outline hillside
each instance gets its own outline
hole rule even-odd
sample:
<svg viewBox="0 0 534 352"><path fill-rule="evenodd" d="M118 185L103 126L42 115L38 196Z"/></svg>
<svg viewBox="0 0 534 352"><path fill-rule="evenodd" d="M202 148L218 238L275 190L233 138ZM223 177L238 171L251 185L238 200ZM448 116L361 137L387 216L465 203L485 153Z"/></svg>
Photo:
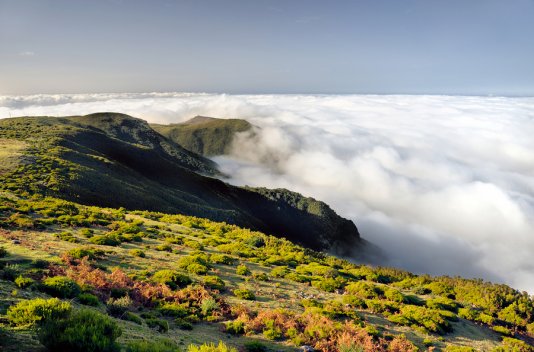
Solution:
<svg viewBox="0 0 534 352"><path fill-rule="evenodd" d="M76 351L200 351L195 345L221 342L221 349L205 348L201 351L286 351L296 351L305 345L318 351L394 351L398 352L423 351L534 351L530 344L534 330L533 299L507 286L460 278L419 276L395 269L358 265L298 246L286 240L226 224L199 218L153 212L91 207L52 198L22 197L4 190L0 196L0 350L8 352L44 352L43 343L53 351L72 350L68 341L76 341Z"/></svg>
<svg viewBox="0 0 534 352"><path fill-rule="evenodd" d="M3 157L9 162L10 168L3 171L0 187L21 194L39 194L57 197L89 205L178 213L208 218L217 221L222 221L280 236L285 237L314 249L326 249L333 246L355 249L360 242L358 231L354 223L340 217L324 203L284 190L270 190L279 195L276 199L265 196L262 190L234 187L207 175L217 175L216 165L211 161L187 150L153 130L145 121L118 113L100 113L91 115L58 118L50 117L26 117L0 120L0 132ZM279 200L289 198L298 199L299 206Z"/></svg>
<svg viewBox="0 0 534 352"><path fill-rule="evenodd" d="M247 120L235 119L223 119L201 116L197 116L187 121L177 124L162 125L158 124L151 124L151 127L155 130L186 149L195 153L206 156L223 155L229 153L232 145L232 141L236 133L243 132L251 130L252 126Z"/></svg>

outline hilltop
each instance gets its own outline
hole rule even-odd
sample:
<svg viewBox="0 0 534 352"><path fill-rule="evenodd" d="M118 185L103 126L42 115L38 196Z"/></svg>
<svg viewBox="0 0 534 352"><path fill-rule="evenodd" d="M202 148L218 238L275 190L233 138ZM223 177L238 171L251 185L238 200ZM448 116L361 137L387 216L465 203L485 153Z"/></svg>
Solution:
<svg viewBox="0 0 534 352"><path fill-rule="evenodd" d="M251 131L253 126L248 121L240 119L221 119L203 116L195 116L195 117L183 123L166 125L156 124L151 124L152 128L176 143L188 150L204 156L224 155L230 152L235 134L241 132Z"/></svg>

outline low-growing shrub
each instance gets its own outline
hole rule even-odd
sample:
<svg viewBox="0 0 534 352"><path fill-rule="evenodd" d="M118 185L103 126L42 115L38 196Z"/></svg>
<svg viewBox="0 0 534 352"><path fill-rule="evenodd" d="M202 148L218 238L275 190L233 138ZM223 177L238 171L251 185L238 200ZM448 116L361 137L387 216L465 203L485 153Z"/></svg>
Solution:
<svg viewBox="0 0 534 352"><path fill-rule="evenodd" d="M0 247L0 258L3 258L8 256L9 254L7 250L3 247Z"/></svg>
<svg viewBox="0 0 534 352"><path fill-rule="evenodd" d="M503 335L508 336L512 336L513 334L511 330L503 326L493 326L492 329L497 332Z"/></svg>
<svg viewBox="0 0 534 352"><path fill-rule="evenodd" d="M146 256L145 252L139 249L133 249L129 251L129 253L131 256L145 258Z"/></svg>
<svg viewBox="0 0 534 352"><path fill-rule="evenodd" d="M245 325L243 321L237 320L233 320L235 321L230 321L225 323L226 332L236 335L240 334L244 334L245 330Z"/></svg>
<svg viewBox="0 0 534 352"><path fill-rule="evenodd" d="M33 279L26 277L25 277L20 276L16 278L14 282L16 285L18 287L23 289L28 287L32 285L35 281Z"/></svg>
<svg viewBox="0 0 534 352"><path fill-rule="evenodd" d="M193 263L189 265L186 270L190 273L196 274L199 275L205 275L209 270L210 269L206 266L201 264L195 263Z"/></svg>
<svg viewBox="0 0 534 352"><path fill-rule="evenodd" d="M79 247L69 250L67 253L67 255L73 258L77 259L81 259L85 257L87 257L90 259L94 259L103 255L104 253L103 251L98 249L85 247Z"/></svg>
<svg viewBox="0 0 534 352"><path fill-rule="evenodd" d="M255 300L255 295L251 290L244 288L240 288L233 290L234 295L239 298L247 300Z"/></svg>
<svg viewBox="0 0 534 352"><path fill-rule="evenodd" d="M107 302L106 303L106 311L107 311L109 315L116 317L120 317L130 309L132 305L132 301L129 296L123 296L125 297L117 298L109 298Z"/></svg>
<svg viewBox="0 0 534 352"><path fill-rule="evenodd" d="M189 312L186 305L185 304L171 303L163 303L158 309L158 310L162 315L172 317L183 317L188 316Z"/></svg>
<svg viewBox="0 0 534 352"><path fill-rule="evenodd" d="M98 306L100 302L97 296L94 295L89 293L82 293L78 295L78 300L81 304L89 306Z"/></svg>
<svg viewBox="0 0 534 352"><path fill-rule="evenodd" d="M144 341L146 340L139 341L135 341L129 342L126 348L126 352L178 352L179 350L176 344L172 340L164 339L153 341Z"/></svg>
<svg viewBox="0 0 534 352"><path fill-rule="evenodd" d="M268 348L262 343L258 341L249 341L251 342L246 342L243 346L245 351L248 352L267 352L268 350Z"/></svg>
<svg viewBox="0 0 534 352"><path fill-rule="evenodd" d="M156 250L161 251L172 252L172 246L166 243L164 244L162 244L155 247Z"/></svg>
<svg viewBox="0 0 534 352"><path fill-rule="evenodd" d="M289 269L285 266L278 266L274 268L273 268L270 273L271 276L276 278L280 278L284 277L289 273Z"/></svg>
<svg viewBox="0 0 534 352"><path fill-rule="evenodd" d="M175 318L175 323L178 328L182 330L192 330L193 328L193 327L192 323L182 318L177 318L176 320Z"/></svg>
<svg viewBox="0 0 534 352"><path fill-rule="evenodd" d="M103 352L119 351L120 347L115 341L122 333L121 329L112 319L105 315L92 310L85 309L72 313L69 318L56 320L47 319L38 332L39 341L50 350L55 351Z"/></svg>
<svg viewBox="0 0 534 352"><path fill-rule="evenodd" d="M232 265L235 263L236 259L229 256L225 254L214 254L210 256L210 262L215 264L219 264Z"/></svg>
<svg viewBox="0 0 534 352"><path fill-rule="evenodd" d="M105 235L96 235L90 238L89 241L94 244L100 245L115 246L119 246L122 242L119 236L115 234L107 234Z"/></svg>
<svg viewBox="0 0 534 352"><path fill-rule="evenodd" d="M219 291L224 290L225 286L225 283L220 277L216 276L205 276L203 279L203 284L209 288L219 290Z"/></svg>
<svg viewBox="0 0 534 352"><path fill-rule="evenodd" d="M143 319L135 313L128 311L123 314L122 319L128 321L141 325L143 324Z"/></svg>
<svg viewBox="0 0 534 352"><path fill-rule="evenodd" d="M215 310L219 308L219 307L218 303L214 299L210 297L210 298L203 299L201 303L201 311L204 316L208 316L209 315Z"/></svg>
<svg viewBox="0 0 534 352"><path fill-rule="evenodd" d="M7 312L7 319L12 325L21 326L33 325L47 319L60 319L66 317L70 313L71 309L70 303L62 301L56 298L46 299L36 298L36 299L20 301L17 304L10 307Z"/></svg>
<svg viewBox="0 0 534 352"><path fill-rule="evenodd" d="M247 276L251 274L251 272L247 266L243 264L241 264L236 267L236 274L238 275Z"/></svg>
<svg viewBox="0 0 534 352"><path fill-rule="evenodd" d="M254 280L261 281L268 281L269 279L268 275L266 273L260 272L254 272L252 273L252 277Z"/></svg>
<svg viewBox="0 0 534 352"><path fill-rule="evenodd" d="M145 320L145 321L148 327L149 327L157 331L164 333L168 332L169 328L169 325L167 321L163 319L151 318L149 318Z"/></svg>
<svg viewBox="0 0 534 352"><path fill-rule="evenodd" d="M41 286L44 292L56 297L63 298L73 298L77 296L80 292L80 288L78 284L73 280L65 276L56 276L47 278L42 282Z"/></svg>
<svg viewBox="0 0 534 352"><path fill-rule="evenodd" d="M184 287L192 283L192 279L188 276L172 270L165 269L155 272L152 278L153 281L169 286L169 288L174 289L180 287Z"/></svg>
<svg viewBox="0 0 534 352"><path fill-rule="evenodd" d="M216 345L212 343L200 345L189 345L187 349L187 352L237 352L237 349L230 347L229 347L221 341L218 341L220 342Z"/></svg>

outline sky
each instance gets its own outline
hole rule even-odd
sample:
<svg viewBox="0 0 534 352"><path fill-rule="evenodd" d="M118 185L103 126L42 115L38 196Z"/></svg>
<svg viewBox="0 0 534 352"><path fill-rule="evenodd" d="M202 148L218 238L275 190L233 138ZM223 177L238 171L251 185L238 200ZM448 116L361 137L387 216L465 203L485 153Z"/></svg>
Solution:
<svg viewBox="0 0 534 352"><path fill-rule="evenodd" d="M163 91L237 93L419 94L533 96L534 90L534 0L339 0L335 1L297 0L180 0L0 0L0 94L19 95L45 93L140 92Z"/></svg>

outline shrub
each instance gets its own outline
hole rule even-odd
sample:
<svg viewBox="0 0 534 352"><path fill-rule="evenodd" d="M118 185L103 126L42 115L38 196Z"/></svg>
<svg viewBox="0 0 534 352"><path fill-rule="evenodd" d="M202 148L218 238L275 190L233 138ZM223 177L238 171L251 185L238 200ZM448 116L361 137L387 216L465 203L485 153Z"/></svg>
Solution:
<svg viewBox="0 0 534 352"><path fill-rule="evenodd" d="M424 307L410 306L402 306L399 313L388 317L388 320L398 324L410 326L414 325L419 326L430 332L441 334L452 330L450 323L436 310L432 310Z"/></svg>
<svg viewBox="0 0 534 352"><path fill-rule="evenodd" d="M73 313L69 318L57 320L46 320L44 325L39 329L38 333L39 341L49 349L55 351L103 352L119 351L119 347L115 341L122 333L121 329L112 319L105 315L92 310L85 309Z"/></svg>
<svg viewBox="0 0 534 352"><path fill-rule="evenodd" d="M57 298L45 299L37 298L37 299L21 301L15 305L10 307L7 312L7 318L12 325L21 326L33 325L47 319L59 319L68 316L71 310L71 305L67 302L63 302Z"/></svg>
<svg viewBox="0 0 534 352"><path fill-rule="evenodd" d="M172 340L164 339L154 341L135 341L129 342L126 348L126 352L175 352L180 351L176 345Z"/></svg>
<svg viewBox="0 0 534 352"><path fill-rule="evenodd" d="M87 257L90 259L95 259L95 258L103 255L105 253L101 250L100 250L92 248L82 247L78 247L80 248L75 248L68 251L67 254L68 255L73 258L77 259L81 259L85 257Z"/></svg>
<svg viewBox="0 0 534 352"><path fill-rule="evenodd" d="M324 291L329 292L333 292L338 289L340 289L343 285L343 283L336 279L332 278L323 278L325 279L312 281L312 286Z"/></svg>
<svg viewBox="0 0 534 352"><path fill-rule="evenodd" d="M126 311L122 317L123 320L125 320L141 325L143 324L143 319L136 314L132 312Z"/></svg>
<svg viewBox="0 0 534 352"><path fill-rule="evenodd" d="M384 295L386 299L396 302L401 303L405 301L405 296L399 291L395 289L391 288L388 288L384 290Z"/></svg>
<svg viewBox="0 0 534 352"><path fill-rule="evenodd" d="M188 321L184 319L180 318L176 318L178 319L175 319L175 323L179 329L180 328L182 330L191 330L193 329L193 325Z"/></svg>
<svg viewBox="0 0 534 352"><path fill-rule="evenodd" d="M444 297L438 297L436 298L427 300L426 302L426 306L432 309L445 310L452 311L450 312L458 313L458 309L460 308L460 305L455 301L451 299Z"/></svg>
<svg viewBox="0 0 534 352"><path fill-rule="evenodd" d="M34 280L30 278L26 277L18 276L20 277L16 278L14 282L18 287L23 289L28 287L32 285L34 282Z"/></svg>
<svg viewBox="0 0 534 352"><path fill-rule="evenodd" d="M533 352L534 348L525 342L524 341L513 338L508 337L504 337L503 340L502 346L496 348L491 352Z"/></svg>
<svg viewBox="0 0 534 352"><path fill-rule="evenodd" d="M203 280L203 284L208 287L212 289L215 289L220 291L224 289L225 288L225 284L223 280L217 276L205 276Z"/></svg>
<svg viewBox="0 0 534 352"><path fill-rule="evenodd" d="M96 235L90 238L89 241L94 244L101 245L113 246L117 246L121 244L121 240L119 236L115 234L108 234L104 235Z"/></svg>
<svg viewBox="0 0 534 352"><path fill-rule="evenodd" d="M235 289L233 292L236 297L247 300L255 300L255 295L251 290L244 288L240 289Z"/></svg>
<svg viewBox="0 0 534 352"><path fill-rule="evenodd" d="M169 303L165 303L159 307L158 310L161 314L165 316L176 317L183 317L188 316L189 312L185 304Z"/></svg>
<svg viewBox="0 0 534 352"><path fill-rule="evenodd" d="M258 341L249 341L251 342L246 342L243 347L246 352L264 352L268 351L267 347L265 345Z"/></svg>
<svg viewBox="0 0 534 352"><path fill-rule="evenodd" d="M233 265L235 262L237 260L225 254L212 254L210 258L210 262L216 264L218 264Z"/></svg>
<svg viewBox="0 0 534 352"><path fill-rule="evenodd" d="M99 301L98 297L92 294L88 293L80 293L82 294L78 295L78 300L81 304L89 306L95 306L95 307L99 305Z"/></svg>
<svg viewBox="0 0 534 352"><path fill-rule="evenodd" d="M201 303L201 310L203 315L206 316L210 315L212 311L213 311L219 308L219 307L218 303L214 299L210 297L210 298L203 299Z"/></svg>
<svg viewBox="0 0 534 352"><path fill-rule="evenodd" d="M164 333L168 332L169 328L169 325L167 321L162 319L153 318L149 318L144 321L147 323L147 326L160 332Z"/></svg>
<svg viewBox="0 0 534 352"><path fill-rule="evenodd" d="M269 279L268 275L266 273L260 272L253 272L252 275L253 279L259 281L268 281Z"/></svg>
<svg viewBox="0 0 534 352"><path fill-rule="evenodd" d="M236 335L239 334L243 334L245 331L245 325L243 321L237 320L233 320L235 321L230 321L225 323L226 332Z"/></svg>
<svg viewBox="0 0 534 352"><path fill-rule="evenodd" d="M131 256L145 258L146 256L145 252L139 249L133 249L129 251L129 253Z"/></svg>
<svg viewBox="0 0 534 352"><path fill-rule="evenodd" d="M205 275L209 270L210 269L206 266L201 264L196 263L192 263L187 267L187 271L190 273L196 274L199 275Z"/></svg>
<svg viewBox="0 0 534 352"><path fill-rule="evenodd" d="M125 297L117 298L109 298L107 302L106 303L106 311L112 316L117 317L121 317L124 313L130 309L132 305L132 301L129 296L123 296Z"/></svg>
<svg viewBox="0 0 534 352"><path fill-rule="evenodd" d="M164 244L162 244L155 247L156 250L161 251L172 252L172 246L166 243Z"/></svg>
<svg viewBox="0 0 534 352"><path fill-rule="evenodd" d="M280 278L284 277L289 273L289 269L285 266L278 266L274 268L273 268L270 273L271 276L276 278Z"/></svg>
<svg viewBox="0 0 534 352"><path fill-rule="evenodd" d="M238 275L247 276L251 274L251 272L247 266L243 264L236 266L236 274Z"/></svg>
<svg viewBox="0 0 534 352"><path fill-rule="evenodd" d="M360 281L351 283L344 288L349 294L357 296L361 298L377 298L379 294L379 288L373 284Z"/></svg>
<svg viewBox="0 0 534 352"><path fill-rule="evenodd" d="M511 330L503 326L493 326L492 329L497 332L503 335L508 336L512 336L513 334Z"/></svg>
<svg viewBox="0 0 534 352"><path fill-rule="evenodd" d="M3 258L9 255L8 251L3 247L0 247L0 258Z"/></svg>
<svg viewBox="0 0 534 352"><path fill-rule="evenodd" d="M153 281L167 285L170 289L175 289L179 287L184 287L193 282L190 277L172 270L165 269L155 272L152 278Z"/></svg>
<svg viewBox="0 0 534 352"><path fill-rule="evenodd" d="M187 352L237 352L237 349L230 347L229 347L221 341L219 341L218 345L212 344L214 343L199 345L201 346L195 345L189 345L187 349Z"/></svg>
<svg viewBox="0 0 534 352"><path fill-rule="evenodd" d="M49 294L56 297L65 298L73 298L77 296L80 292L80 288L78 284L73 280L67 277L63 276L57 276L53 277L49 277L42 282L42 289Z"/></svg>

